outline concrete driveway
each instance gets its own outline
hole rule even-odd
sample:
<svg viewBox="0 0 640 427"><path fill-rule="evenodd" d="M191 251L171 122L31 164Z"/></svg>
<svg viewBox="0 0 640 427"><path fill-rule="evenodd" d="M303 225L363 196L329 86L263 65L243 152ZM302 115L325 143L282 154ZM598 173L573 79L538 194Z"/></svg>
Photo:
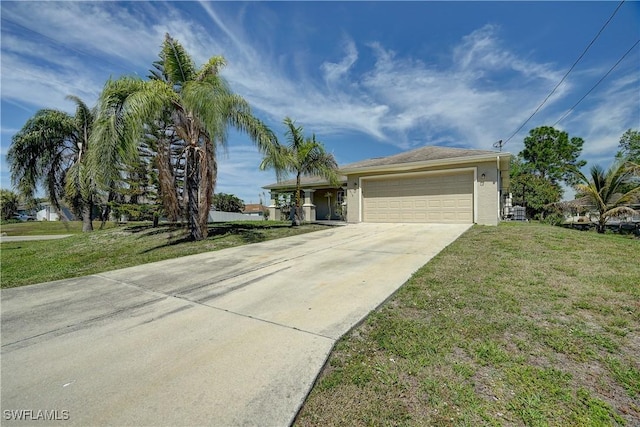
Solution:
<svg viewBox="0 0 640 427"><path fill-rule="evenodd" d="M2 425L25 424L14 419L22 417L46 426L45 418L64 420L64 425L156 425L240 425L285 426L291 423L337 339L399 288L415 271L470 227L465 225L413 224L356 224L293 237L170 260L95 275L1 291L2 324L1 387Z"/></svg>

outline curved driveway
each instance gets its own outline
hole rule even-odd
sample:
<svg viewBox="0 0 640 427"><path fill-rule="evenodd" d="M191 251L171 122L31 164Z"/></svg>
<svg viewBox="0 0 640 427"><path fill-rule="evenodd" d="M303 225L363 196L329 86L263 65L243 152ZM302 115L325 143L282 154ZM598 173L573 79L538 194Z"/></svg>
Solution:
<svg viewBox="0 0 640 427"><path fill-rule="evenodd" d="M470 225L410 224L357 224L271 241L160 262L95 275L1 291L2 324L1 387L2 425L12 425L15 418L38 419L38 425L46 425L42 417L65 419L64 425L170 425L244 425L285 426L291 423L337 339L397 290L416 270L468 229Z"/></svg>

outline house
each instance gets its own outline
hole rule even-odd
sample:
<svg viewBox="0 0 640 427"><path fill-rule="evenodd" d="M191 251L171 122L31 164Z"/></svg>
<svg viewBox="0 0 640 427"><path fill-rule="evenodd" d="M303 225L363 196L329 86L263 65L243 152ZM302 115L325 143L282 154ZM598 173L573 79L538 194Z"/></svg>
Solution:
<svg viewBox="0 0 640 427"><path fill-rule="evenodd" d="M60 218L59 214L55 210L51 203L46 202L41 204L40 209L36 215L38 221L58 221Z"/></svg>
<svg viewBox="0 0 640 427"><path fill-rule="evenodd" d="M473 223L489 225L496 225L500 220L504 195L509 186L509 165L511 154L503 152L432 146L426 146L386 157L368 159L340 167L341 185L337 188L330 186L327 181L317 177L304 177L302 181L304 217L306 221L325 219L343 219L350 223L367 222L432 223ZM271 192L270 218L280 218L283 210L287 209L291 202L291 193L295 191L295 180L287 180L263 187Z"/></svg>
<svg viewBox="0 0 640 427"><path fill-rule="evenodd" d="M264 211L265 213L266 208L264 205L260 204L246 204L244 209L242 213L246 215L257 216L264 216Z"/></svg>

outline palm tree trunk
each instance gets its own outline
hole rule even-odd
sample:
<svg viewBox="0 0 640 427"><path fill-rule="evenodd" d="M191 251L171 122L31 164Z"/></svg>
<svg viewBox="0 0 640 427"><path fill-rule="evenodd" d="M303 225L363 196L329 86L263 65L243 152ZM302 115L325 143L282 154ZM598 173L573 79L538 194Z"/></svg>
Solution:
<svg viewBox="0 0 640 427"><path fill-rule="evenodd" d="M190 234L191 239L197 241L205 239L200 226L199 215L199 190L200 174L198 156L199 153L195 147L188 147L186 153L186 169L185 184L187 192L187 212Z"/></svg>
<svg viewBox="0 0 640 427"><path fill-rule="evenodd" d="M104 206L104 207L101 211L101 218L100 216L101 221L100 230L104 229L104 227L106 223L109 219L111 212L111 207L110 203L115 199L115 192L111 190L108 192L107 202Z"/></svg>
<svg viewBox="0 0 640 427"><path fill-rule="evenodd" d="M164 140L160 140L158 144L156 161L156 165L158 170L158 178L163 207L168 218L173 222L177 221L181 211L178 194L178 189L176 183L176 178L172 168L170 146L168 142Z"/></svg>
<svg viewBox="0 0 640 427"><path fill-rule="evenodd" d="M82 232L89 232L93 231L92 218L93 203L90 201L83 204L82 209L82 217L83 223Z"/></svg>
<svg viewBox="0 0 640 427"><path fill-rule="evenodd" d="M199 200L198 223L204 239L208 234L208 223L209 213L212 202L212 197L215 186L217 174L217 164L215 159L214 146L209 142L205 142L200 153L199 160L200 179L199 184Z"/></svg>

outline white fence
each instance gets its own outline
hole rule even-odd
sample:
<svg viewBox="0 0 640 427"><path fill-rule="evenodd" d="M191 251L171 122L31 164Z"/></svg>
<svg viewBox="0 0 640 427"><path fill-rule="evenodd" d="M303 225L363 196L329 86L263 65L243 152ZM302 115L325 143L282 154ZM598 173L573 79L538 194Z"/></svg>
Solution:
<svg viewBox="0 0 640 427"><path fill-rule="evenodd" d="M210 210L208 220L210 222L217 222L240 221L263 221L264 217L260 215L254 215L238 213L226 212L216 211Z"/></svg>

